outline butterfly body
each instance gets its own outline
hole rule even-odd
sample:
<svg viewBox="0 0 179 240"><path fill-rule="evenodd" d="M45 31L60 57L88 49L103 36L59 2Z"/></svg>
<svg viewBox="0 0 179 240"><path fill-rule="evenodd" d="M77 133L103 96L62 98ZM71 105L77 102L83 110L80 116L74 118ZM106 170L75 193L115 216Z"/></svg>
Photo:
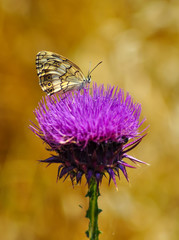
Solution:
<svg viewBox="0 0 179 240"><path fill-rule="evenodd" d="M91 79L90 72L86 78L78 66L68 59L62 56L52 52L46 51L42 51L37 54L36 59L36 66L37 72L39 79L39 84L44 92L45 92L49 95L51 95L57 92L64 93L75 90L80 90L85 87L91 82Z"/></svg>

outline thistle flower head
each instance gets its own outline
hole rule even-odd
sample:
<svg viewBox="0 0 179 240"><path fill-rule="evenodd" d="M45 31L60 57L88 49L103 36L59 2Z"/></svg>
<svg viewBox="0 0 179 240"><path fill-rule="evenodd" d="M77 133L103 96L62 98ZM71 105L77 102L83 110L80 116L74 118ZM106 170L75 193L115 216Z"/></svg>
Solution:
<svg viewBox="0 0 179 240"><path fill-rule="evenodd" d="M133 102L132 97L127 93L125 97L123 90L108 86L106 90L103 85L99 87L94 83L91 95L89 89L68 94L65 98L61 99L57 94L50 97L48 96L41 100L35 112L38 125L31 125L32 131L48 145L50 150L56 153L49 158L41 161L49 164L54 163L59 163L57 179L70 176L72 183L79 182L84 174L88 183L93 176L99 185L104 175L109 175L109 181L113 180L116 186L116 175L118 178L121 171L128 181L128 177L126 167L135 168L124 160L127 158L134 163L145 163L127 154L128 152L140 143L144 135L138 130L144 121L139 120L141 112L141 105Z"/></svg>

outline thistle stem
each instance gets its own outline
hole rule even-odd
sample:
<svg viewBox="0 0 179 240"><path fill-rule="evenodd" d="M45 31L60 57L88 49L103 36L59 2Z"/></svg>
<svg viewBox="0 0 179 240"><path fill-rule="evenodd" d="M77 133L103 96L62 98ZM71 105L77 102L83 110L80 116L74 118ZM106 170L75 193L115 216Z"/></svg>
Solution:
<svg viewBox="0 0 179 240"><path fill-rule="evenodd" d="M89 223L89 228L86 232L87 237L91 240L98 240L98 236L100 232L98 228L98 217L99 213L103 210L99 209L98 210L98 205L97 201L99 196L100 196L99 189L96 181L93 177L90 181L88 193L87 193L86 197L89 197L89 207L86 214L86 217L89 218L90 222Z"/></svg>

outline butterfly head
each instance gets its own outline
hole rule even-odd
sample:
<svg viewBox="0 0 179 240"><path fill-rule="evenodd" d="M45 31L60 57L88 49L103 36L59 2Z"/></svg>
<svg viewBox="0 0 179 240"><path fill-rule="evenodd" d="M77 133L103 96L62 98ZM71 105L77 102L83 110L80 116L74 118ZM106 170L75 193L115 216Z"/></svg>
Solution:
<svg viewBox="0 0 179 240"><path fill-rule="evenodd" d="M91 81L91 75L89 73L86 78L86 83L90 83Z"/></svg>

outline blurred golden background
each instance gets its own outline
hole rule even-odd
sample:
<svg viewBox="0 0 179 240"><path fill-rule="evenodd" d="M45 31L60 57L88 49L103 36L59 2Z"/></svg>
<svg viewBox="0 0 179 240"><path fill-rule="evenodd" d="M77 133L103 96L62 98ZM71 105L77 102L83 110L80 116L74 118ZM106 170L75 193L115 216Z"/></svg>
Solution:
<svg viewBox="0 0 179 240"><path fill-rule="evenodd" d="M142 104L142 117L146 116L147 120L146 125L150 125L149 132L142 142L131 154L144 161L149 162L150 166L142 166L134 170L129 170L130 184L121 176L121 181L117 182L120 191L116 191L114 184L108 185L105 178L101 187L101 195L98 206L104 210L99 216L99 227L102 232L99 239L108 240L126 239L131 240L179 240L179 180L178 176L179 162L179 35L179 0L173 0L111 0L88 0L84 1L60 0L49 1L45 0L0 0L0 45L1 49L0 68L1 91L0 96L0 220L0 240L29 240L86 239L85 232L88 227L88 221L84 216L89 201L85 197L87 187L84 180L82 186L76 186L73 190L70 180L56 182L57 164L46 168L44 164L39 164L37 160L47 158L50 154L45 150L45 146L28 128L30 120L34 121L33 111L44 94L39 87L35 66L35 57L37 52L41 50L54 51L67 57L76 63L86 75L91 62L92 67L100 61L104 61L92 74L92 81L119 86L130 93L136 101Z"/></svg>

